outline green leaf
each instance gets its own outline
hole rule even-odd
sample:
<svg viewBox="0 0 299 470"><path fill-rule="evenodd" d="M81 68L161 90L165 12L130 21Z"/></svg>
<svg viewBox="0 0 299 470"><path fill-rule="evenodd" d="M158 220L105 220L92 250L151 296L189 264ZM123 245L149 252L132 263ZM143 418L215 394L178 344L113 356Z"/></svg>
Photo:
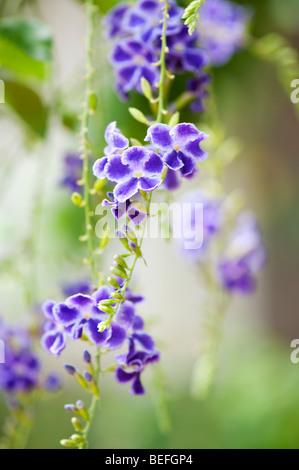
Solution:
<svg viewBox="0 0 299 470"><path fill-rule="evenodd" d="M152 89L150 83L143 77L141 77L141 86L144 96L150 101L151 101L153 97L152 94Z"/></svg>
<svg viewBox="0 0 299 470"><path fill-rule="evenodd" d="M51 31L49 27L41 21L34 19L12 18L5 18L0 21L0 36L15 45L30 57L40 62L50 62L52 59L52 46L53 40Z"/></svg>
<svg viewBox="0 0 299 470"><path fill-rule="evenodd" d="M48 27L42 22L35 20L30 20L10 18L5 18L0 21L0 65L23 75L33 76L39 79L45 78L48 65L52 57L52 36Z"/></svg>
<svg viewBox="0 0 299 470"><path fill-rule="evenodd" d="M44 63L36 61L27 55L20 49L12 43L0 36L0 66L10 69L19 74L26 76L33 76L41 80L45 78L46 72L46 68Z"/></svg>
<svg viewBox="0 0 299 470"><path fill-rule="evenodd" d="M141 123L148 125L150 125L150 124L146 117L141 111L136 108L134 108L130 107L129 110L130 113L134 119Z"/></svg>
<svg viewBox="0 0 299 470"><path fill-rule="evenodd" d="M179 112L175 112L171 117L168 124L171 127L173 127L179 123L180 119L180 114Z"/></svg>
<svg viewBox="0 0 299 470"><path fill-rule="evenodd" d="M5 83L5 101L28 126L33 131L40 137L44 137L46 133L47 125L48 111L44 104L43 104L39 95L29 88L17 82L7 81Z"/></svg>

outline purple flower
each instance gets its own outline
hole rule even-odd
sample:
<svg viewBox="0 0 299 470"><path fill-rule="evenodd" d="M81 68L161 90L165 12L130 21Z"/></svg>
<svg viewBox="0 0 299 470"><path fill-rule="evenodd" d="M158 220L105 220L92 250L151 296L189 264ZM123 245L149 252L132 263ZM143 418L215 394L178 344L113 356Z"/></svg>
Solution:
<svg viewBox="0 0 299 470"><path fill-rule="evenodd" d="M41 373L41 364L37 355L33 350L33 339L32 334L29 329L19 326L15 327L7 326L0 318L0 337L5 341L5 363L0 365L0 389L9 394L26 394L31 392L38 388L43 388L49 391L56 391L59 381L58 377L51 374L44 380L42 380Z"/></svg>
<svg viewBox="0 0 299 470"><path fill-rule="evenodd" d="M141 395L146 393L140 379L141 374L147 365L152 364L159 361L160 357L159 352L153 349L151 351L141 350L136 350L136 340L131 337L129 345L129 350L127 355L121 355L116 358L119 363L122 367L118 367L116 371L116 379L121 383L125 383L132 382L131 389L131 394L136 395Z"/></svg>
<svg viewBox="0 0 299 470"><path fill-rule="evenodd" d="M256 284L255 278L264 265L266 258L266 251L261 236L260 230L254 215L245 211L239 217L237 221L236 226L231 235L224 253L219 262L219 271L220 281L224 288L231 293L235 292L239 292L244 294L248 294L254 291Z"/></svg>
<svg viewBox="0 0 299 470"><path fill-rule="evenodd" d="M199 38L201 45L207 53L213 65L222 65L229 61L233 54L239 49L245 46L246 38L246 31L250 16L249 12L243 7L235 3L225 0L208 0L201 9L198 25Z"/></svg>
<svg viewBox="0 0 299 470"><path fill-rule="evenodd" d="M96 161L93 166L93 172L95 176L99 179L106 179L106 170L108 161L110 156L116 154L120 154L125 149L129 147L129 141L116 126L117 125L116 121L112 121L106 128L105 133L105 139L108 145L105 147L104 152L105 156L97 160Z"/></svg>
<svg viewBox="0 0 299 470"><path fill-rule="evenodd" d="M144 42L149 42L154 40L161 36L162 32L162 24L163 14L162 10L163 4L157 0L140 0L132 8L128 10L125 19L125 28L130 34ZM169 17L167 24L167 35L171 35L175 33L180 29L183 10L176 5L175 2L170 1Z"/></svg>
<svg viewBox="0 0 299 470"><path fill-rule="evenodd" d="M7 347L5 359L5 364L0 365L0 388L9 393L28 393L39 386L40 364L36 355L31 352L30 350L21 348L22 349L14 350Z"/></svg>
<svg viewBox="0 0 299 470"><path fill-rule="evenodd" d="M149 82L153 89L159 78L159 69L151 64L158 60L158 56L155 50L150 46L139 40L130 38L119 41L114 47L111 57L111 64L113 65L117 84L117 89L123 99L126 99L129 91L135 90L142 94L141 83L140 85L141 79L143 77Z"/></svg>
<svg viewBox="0 0 299 470"><path fill-rule="evenodd" d="M171 128L171 127L165 124L153 124L148 130L145 140L150 141L155 148L157 148L163 157L164 163L172 170L180 170L181 176L187 176L193 173L197 161L204 161L208 155L200 146L201 142L206 139L208 135L198 130L194 124L188 123L181 123Z"/></svg>
<svg viewBox="0 0 299 470"><path fill-rule="evenodd" d="M125 3L121 3L110 10L108 14L105 17L103 23L107 33L107 36L111 39L116 37L120 37L125 36L128 32L125 27L124 22L126 14L131 7L130 5Z"/></svg>
<svg viewBox="0 0 299 470"><path fill-rule="evenodd" d="M44 334L42 335L41 342L42 346L51 354L59 356L61 352L65 349L67 337L70 336L71 330L73 325L68 326L66 329L65 326L55 318L53 310L56 305L55 301L48 300L43 304L42 309L47 321L44 326Z"/></svg>
<svg viewBox="0 0 299 470"><path fill-rule="evenodd" d="M67 154L64 159L64 167L63 172L64 176L60 182L60 185L67 188L72 192L82 192L82 187L76 183L80 180L82 173L82 169L83 163L78 154Z"/></svg>
<svg viewBox="0 0 299 470"><path fill-rule="evenodd" d="M68 298L62 303L55 304L53 308L53 315L56 321L66 329L69 329L72 340L81 338L84 328L89 339L97 346L102 346L111 335L111 330L106 330L100 334L97 327L99 323L105 319L106 314L98 309L98 305L99 301L110 298L110 289L105 286L103 286L91 296L81 294L77 294Z"/></svg>
<svg viewBox="0 0 299 470"><path fill-rule="evenodd" d="M204 102L206 98L207 98L209 94L207 88L210 83L210 75L206 73L203 73L195 77L191 78L187 81L187 91L194 96L195 100L191 103L190 108L192 112L204 112L205 110Z"/></svg>
<svg viewBox="0 0 299 470"><path fill-rule="evenodd" d="M166 56L166 63L167 69L174 73L185 72L192 71L190 72L199 73L202 69L202 68L208 64L208 58L204 51L201 48L197 47L197 34L189 35L187 26L181 24L179 33L171 35L167 38L167 44L169 51Z"/></svg>
<svg viewBox="0 0 299 470"><path fill-rule="evenodd" d="M122 155L112 155L109 159L106 169L106 175L108 180L117 183L114 189L114 197L119 202L124 202L137 193L138 189L145 191L152 191L160 185L162 181L160 176L163 169L163 163L160 157L151 150L144 147L140 147L134 146L124 151Z"/></svg>

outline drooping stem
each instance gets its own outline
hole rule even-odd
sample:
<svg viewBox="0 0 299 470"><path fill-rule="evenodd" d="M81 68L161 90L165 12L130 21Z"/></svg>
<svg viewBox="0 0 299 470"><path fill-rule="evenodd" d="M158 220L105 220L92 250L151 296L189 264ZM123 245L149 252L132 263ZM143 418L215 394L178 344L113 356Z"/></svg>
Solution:
<svg viewBox="0 0 299 470"><path fill-rule="evenodd" d="M163 15L163 23L161 41L161 51L159 65L160 63L160 74L159 89L158 106L158 110L156 122L158 123L162 122L163 118L164 110L164 96L165 88L166 66L165 62L167 50L167 39L166 41L167 24L169 5L169 0L164 0L164 6L162 7Z"/></svg>
<svg viewBox="0 0 299 470"><path fill-rule="evenodd" d="M94 394L88 411L89 419L86 425L82 434L82 436L84 440L84 442L80 448L83 449L87 449L88 447L88 437L91 425L95 416L97 406L100 404L100 396L96 394ZM98 389L99 387L100 365L100 348L98 348L97 353L95 357L96 363L96 367L94 375L94 378L96 382Z"/></svg>
<svg viewBox="0 0 299 470"><path fill-rule="evenodd" d="M89 138L89 118L92 113L91 102L91 98L94 94L92 89L93 83L94 68L93 63L93 48L95 29L95 8L93 0L86 0L87 24L86 51L86 83L85 94L81 119L82 120L80 136L81 137L80 144L81 158L83 162L82 182L84 189L84 199L83 203L85 214L85 222L86 232L84 239L88 245L88 256L87 260L91 267L94 282L97 283L98 278L98 274L96 270L94 258L94 249L92 235L91 213L90 204L90 193L89 170L89 151L90 147Z"/></svg>

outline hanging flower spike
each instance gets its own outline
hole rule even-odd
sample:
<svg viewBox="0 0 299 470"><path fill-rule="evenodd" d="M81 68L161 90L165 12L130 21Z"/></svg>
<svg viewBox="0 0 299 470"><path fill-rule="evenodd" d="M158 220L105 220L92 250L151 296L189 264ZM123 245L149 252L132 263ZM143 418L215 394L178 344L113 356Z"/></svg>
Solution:
<svg viewBox="0 0 299 470"><path fill-rule="evenodd" d="M154 147L158 149L163 158L164 163L172 170L180 170L181 176L188 176L194 171L197 161L203 161L208 157L208 153L200 148L200 143L208 137L208 135L198 130L194 124L188 123L181 123L171 128L171 127L165 124L153 124L148 130L145 140L151 142Z"/></svg>

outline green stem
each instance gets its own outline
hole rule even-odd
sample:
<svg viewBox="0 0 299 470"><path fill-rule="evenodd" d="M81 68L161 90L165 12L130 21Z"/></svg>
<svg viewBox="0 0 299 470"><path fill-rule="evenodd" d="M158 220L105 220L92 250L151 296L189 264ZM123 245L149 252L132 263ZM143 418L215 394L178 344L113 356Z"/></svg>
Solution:
<svg viewBox="0 0 299 470"><path fill-rule="evenodd" d="M80 132L81 140L80 144L81 156L83 163L83 169L82 180L84 188L84 208L85 214L86 240L88 244L88 263L90 264L94 282L97 283L98 279L98 274L96 270L94 258L94 248L92 236L91 211L90 206L90 193L89 170L89 154L90 144L88 135L89 133L89 118L92 112L91 106L90 104L91 100L94 70L93 63L93 48L95 25L95 8L93 0L86 0L86 7L88 26L86 44L86 85L82 116L81 133Z"/></svg>
<svg viewBox="0 0 299 470"><path fill-rule="evenodd" d="M95 416L97 405L100 404L100 396L96 395L93 395L93 396L90 407L89 406L88 412L89 416L89 420L86 425L82 434L82 438L83 437L85 441L80 448L81 449L87 449L88 447L88 437L91 425ZM96 361L96 368L94 376L96 382L99 389L100 364L100 348L98 348L97 353L95 357Z"/></svg>
<svg viewBox="0 0 299 470"><path fill-rule="evenodd" d="M166 67L165 60L167 49L167 42L166 38L167 24L169 5L169 1L165 0L165 3L162 9L163 11L163 25L161 41L160 67L159 95L158 100L158 109L156 122L158 123L162 122L163 118L164 111L164 94L166 71Z"/></svg>

